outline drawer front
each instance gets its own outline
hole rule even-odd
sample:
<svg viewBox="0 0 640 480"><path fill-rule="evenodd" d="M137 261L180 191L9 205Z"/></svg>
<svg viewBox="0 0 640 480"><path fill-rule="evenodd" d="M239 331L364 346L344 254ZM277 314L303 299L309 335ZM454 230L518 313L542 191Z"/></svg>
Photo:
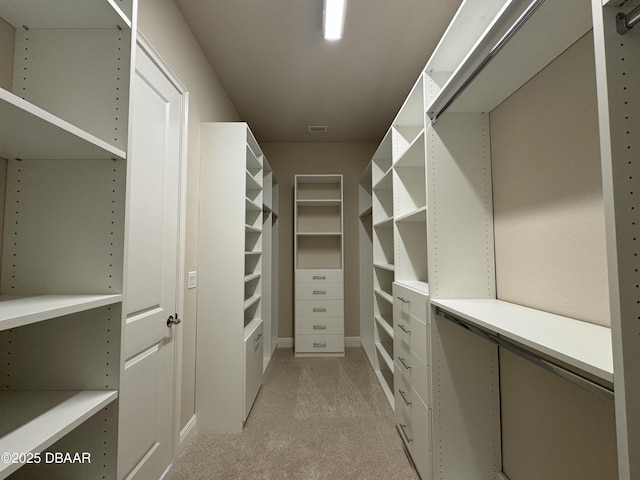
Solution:
<svg viewBox="0 0 640 480"><path fill-rule="evenodd" d="M344 353L344 335L308 335L296 334L295 339L295 349L296 353Z"/></svg>
<svg viewBox="0 0 640 480"><path fill-rule="evenodd" d="M314 283L335 282L343 282L343 271L338 269L334 270L296 270L295 282L310 282Z"/></svg>
<svg viewBox="0 0 640 480"><path fill-rule="evenodd" d="M422 362L428 365L432 364L428 353L428 345L430 345L429 326L412 315L401 309L399 305L395 301L394 306L394 334L405 342Z"/></svg>
<svg viewBox="0 0 640 480"><path fill-rule="evenodd" d="M307 299L311 300L316 299L344 299L344 287L343 283L317 283L305 282L305 283L296 283L296 299Z"/></svg>
<svg viewBox="0 0 640 480"><path fill-rule="evenodd" d="M400 310L408 314L412 315L425 323L429 323L427 315L428 310L427 306L428 302L428 296L423 293L413 290L395 282L394 281L392 289L394 301L394 311L396 308L396 302Z"/></svg>
<svg viewBox="0 0 640 480"><path fill-rule="evenodd" d="M296 330L296 334L309 335L344 335L344 322L342 317L302 318L297 318L295 326Z"/></svg>
<svg viewBox="0 0 640 480"><path fill-rule="evenodd" d="M427 408L419 399L411 408L412 412L411 423L411 432L413 441L410 452L414 463L422 479L426 480L431 478L432 462L432 445L429 433L431 430L431 409Z"/></svg>
<svg viewBox="0 0 640 480"><path fill-rule="evenodd" d="M397 336L394 336L394 358L396 369L400 371L406 378L424 403L431 407L430 382L430 378L428 368Z"/></svg>
<svg viewBox="0 0 640 480"><path fill-rule="evenodd" d="M246 420L260 388L262 383L263 365L263 325L261 324L256 329L245 341L245 393L243 413L244 420Z"/></svg>
<svg viewBox="0 0 640 480"><path fill-rule="evenodd" d="M295 304L296 308L295 314L297 318L340 317L344 317L344 311L343 300L319 300L296 300Z"/></svg>

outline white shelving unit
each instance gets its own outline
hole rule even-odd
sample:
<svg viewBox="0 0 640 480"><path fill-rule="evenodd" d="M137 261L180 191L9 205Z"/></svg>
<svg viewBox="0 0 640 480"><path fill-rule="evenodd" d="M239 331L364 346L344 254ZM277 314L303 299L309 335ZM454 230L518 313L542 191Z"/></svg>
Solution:
<svg viewBox="0 0 640 480"><path fill-rule="evenodd" d="M137 5L136 1L63 0L27 2L5 2L0 7L0 16L13 36L0 43L0 50L13 60L13 80L0 85L0 160L5 164L2 260L0 275L0 342L3 346L0 373L1 449L7 452L45 454L46 449L87 452L101 461L82 465L28 465L0 462L0 478L116 478L118 403L122 362L121 336L124 229L127 166L129 97Z"/></svg>
<svg viewBox="0 0 640 480"><path fill-rule="evenodd" d="M205 431L241 431L262 384L262 374L265 367L264 342L265 329L272 327L264 323L263 315L271 315L270 302L265 300L263 288L271 279L271 272L265 272L265 248L270 249L271 218L264 212L271 212L272 195L264 195L263 184L266 178L270 188L271 176L265 174L266 159L246 123L232 122L228 123L204 123L202 127L199 259L198 336L196 410L199 428ZM265 232L269 238L265 241Z"/></svg>
<svg viewBox="0 0 640 480"><path fill-rule="evenodd" d="M373 311L374 297L371 282L373 275L373 235L372 212L372 166L371 161L363 173L359 183L359 245L360 261L359 265L360 271L360 342L372 366L375 366L374 327L374 315Z"/></svg>
<svg viewBox="0 0 640 480"><path fill-rule="evenodd" d="M557 458L578 460L581 478L603 478L599 463L609 462L552 424L543 411L536 410L550 443L536 431L533 442L544 446L534 460L522 450L515 456L511 442L522 418L513 417L513 404L500 405L509 391L513 372L512 353L499 354L503 347L563 377L559 384L537 378L535 385L548 397L568 379L582 386L557 403L570 410L573 402L583 405L614 396L618 455L618 478L628 480L640 475L640 462L635 454L640 447L640 389L635 381L638 371L638 270L635 243L638 215L633 193L637 188L636 139L640 124L631 107L637 101L640 66L628 59L636 57L640 48L640 31L616 32L616 15L626 14L639 5L638 1L619 2L592 0L547 1L487 0L463 2L378 150L372 164L375 317L376 333L386 339L389 313L379 310L389 299L386 289L390 271L404 301L412 295L427 299L426 321L418 323L419 315L400 310L422 304L415 297L405 304L395 300L393 354L406 347L427 366L425 396L420 395L422 376L415 378L380 376L387 391L394 383L406 393L394 395L398 422L404 418L399 409L419 397L425 408L426 439L418 439L409 426L401 429L412 457L430 460L417 468L422 478L453 479L468 478L501 479L519 468L539 478L567 478L551 466ZM529 83L553 62L585 44L585 35L592 35L595 54L598 112L591 112L599 120L607 256L596 260L608 265L611 328L594 324L594 319L554 311L553 302L524 295L516 302L501 297L508 289L498 287L512 257L505 256L510 241L493 220L503 222L502 210L494 212L494 185L501 189L503 164L491 165L497 137L492 112ZM565 136L564 157L579 155L573 138ZM559 207L563 197L555 190L547 194L548 206ZM557 309L570 311L582 301L565 297ZM525 280L531 269L521 268L518 274L509 273L511 284ZM387 352L380 341L376 344L378 363L384 368ZM572 242L559 230L548 224L557 242ZM559 275L564 259L549 267L551 276ZM419 334L420 342L408 337L399 325ZM587 123L575 113L574 125ZM501 374L501 363L508 367L509 375ZM551 452L547 445L558 445L558 452ZM524 261L536 262L536 252ZM582 424L602 419L584 418ZM522 150L535 148L520 142ZM418 181L420 168L426 181ZM528 436L523 422L521 436ZM407 432L415 437L408 443Z"/></svg>
<svg viewBox="0 0 640 480"><path fill-rule="evenodd" d="M279 272L278 268L279 230L279 183L274 174L272 177L272 260L271 283L272 312L271 315L272 320L271 325L271 344L270 349L273 354L278 345L279 297Z"/></svg>
<svg viewBox="0 0 640 480"><path fill-rule="evenodd" d="M294 245L295 265L295 356L344 356L344 315L343 234L343 192L342 175L321 175L295 175L295 215L294 219L295 239Z"/></svg>
<svg viewBox="0 0 640 480"><path fill-rule="evenodd" d="M262 315L264 326L264 345L263 350L264 358L263 371L266 371L277 344L277 240L277 185L277 181L270 166L265 157L264 161L263 188L264 195L263 202L263 215L262 238L263 246L262 275L266 280L262 286L263 301L262 306Z"/></svg>

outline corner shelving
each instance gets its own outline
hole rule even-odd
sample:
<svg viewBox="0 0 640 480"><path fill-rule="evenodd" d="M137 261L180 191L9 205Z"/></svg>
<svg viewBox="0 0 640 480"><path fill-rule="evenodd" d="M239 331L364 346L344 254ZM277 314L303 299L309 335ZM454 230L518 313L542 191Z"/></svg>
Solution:
<svg viewBox="0 0 640 480"><path fill-rule="evenodd" d="M373 273L373 237L372 194L372 163L370 162L360 178L359 187L359 243L360 301L360 342L372 366L375 364L375 358L373 309L374 301L371 280Z"/></svg>

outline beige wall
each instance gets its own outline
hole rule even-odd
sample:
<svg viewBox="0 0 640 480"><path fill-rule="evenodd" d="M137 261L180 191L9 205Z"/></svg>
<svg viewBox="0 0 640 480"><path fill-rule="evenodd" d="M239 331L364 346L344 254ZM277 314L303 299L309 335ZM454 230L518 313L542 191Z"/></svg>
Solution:
<svg viewBox="0 0 640 480"><path fill-rule="evenodd" d="M266 156L280 184L279 215L279 302L279 338L293 338L293 304L294 300L293 271L293 183L295 174L343 174L344 190L344 228L345 262L344 266L345 294L345 337L359 337L359 242L358 189L360 177L377 148L377 144L360 143L356 144L342 143L321 144L317 143L266 143L261 145Z"/></svg>
<svg viewBox="0 0 640 480"><path fill-rule="evenodd" d="M609 325L609 313L604 221L599 151L593 46L592 35L587 35L491 113L491 137L494 201L496 271L498 298L594 323ZM613 480L617 478L614 405L612 401L583 389L507 352L501 351L500 362L503 456L504 471L511 480Z"/></svg>
<svg viewBox="0 0 640 480"><path fill-rule="evenodd" d="M497 295L500 299L603 325L610 325L604 219L598 134L593 38L588 34L490 114L494 205Z"/></svg>
<svg viewBox="0 0 640 480"><path fill-rule="evenodd" d="M234 121L239 120L238 114L177 8L172 0L141 0L139 6L139 29L144 36L189 92L188 154L186 259L185 268L185 286L187 272L197 270L200 131L201 121ZM182 380L181 425L185 425L195 413L195 350L197 289L185 290L185 298L183 322L183 357Z"/></svg>

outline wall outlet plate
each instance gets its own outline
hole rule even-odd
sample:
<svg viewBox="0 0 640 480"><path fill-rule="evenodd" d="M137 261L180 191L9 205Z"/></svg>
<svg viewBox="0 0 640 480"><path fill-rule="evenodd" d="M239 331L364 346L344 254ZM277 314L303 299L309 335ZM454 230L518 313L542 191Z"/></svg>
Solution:
<svg viewBox="0 0 640 480"><path fill-rule="evenodd" d="M187 288L190 289L196 288L197 284L197 272L195 271L190 271L192 272L188 272L188 279Z"/></svg>

